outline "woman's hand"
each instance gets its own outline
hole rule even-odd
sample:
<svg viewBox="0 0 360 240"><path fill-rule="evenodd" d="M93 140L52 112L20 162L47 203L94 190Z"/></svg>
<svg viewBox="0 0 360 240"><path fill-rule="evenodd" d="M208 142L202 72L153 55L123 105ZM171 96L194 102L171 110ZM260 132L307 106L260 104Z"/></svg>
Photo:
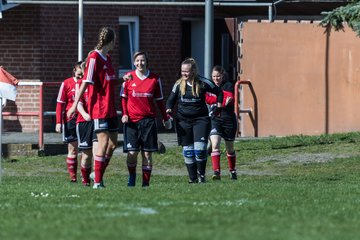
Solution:
<svg viewBox="0 0 360 240"><path fill-rule="evenodd" d="M131 74L132 73L129 73L123 76L123 81L126 81L134 79L133 78Z"/></svg>
<svg viewBox="0 0 360 240"><path fill-rule="evenodd" d="M122 123L128 123L128 119L129 121L128 116L129 115L123 115L121 119Z"/></svg>
<svg viewBox="0 0 360 240"><path fill-rule="evenodd" d="M57 122L55 130L57 133L61 133L61 125L62 124L58 123Z"/></svg>

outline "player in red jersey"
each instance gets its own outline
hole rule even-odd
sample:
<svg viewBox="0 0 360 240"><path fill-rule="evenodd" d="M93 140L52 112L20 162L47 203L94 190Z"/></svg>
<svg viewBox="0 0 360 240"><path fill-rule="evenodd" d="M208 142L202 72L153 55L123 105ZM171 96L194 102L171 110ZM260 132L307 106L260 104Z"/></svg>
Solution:
<svg viewBox="0 0 360 240"><path fill-rule="evenodd" d="M225 142L226 154L228 162L229 172L231 180L236 180L237 176L235 167L236 163L236 157L234 147L234 142L236 133L237 125L236 116L234 110L234 86L231 82L226 80L226 73L223 67L218 65L213 67L212 74L212 79L217 86L222 89L223 95L222 110L218 116L212 116L211 123L210 139L212 147L211 157L212 161L212 166L214 173L212 177L213 180L221 180L220 159L221 154L220 149L221 138L224 138ZM210 105L216 104L216 96L210 93L207 93L206 98L206 103Z"/></svg>
<svg viewBox="0 0 360 240"><path fill-rule="evenodd" d="M63 142L68 144L68 152L66 161L68 170L70 176L71 182L77 182L77 176L76 178L78 162L77 164L77 148L76 121L76 113L74 116L68 117L63 113L72 107L75 99L76 92L78 92L80 83L83 76L83 71L81 67L81 61L76 63L73 69L73 77L67 79L61 84L57 100L56 113L56 132L61 133L62 131Z"/></svg>
<svg viewBox="0 0 360 240"><path fill-rule="evenodd" d="M82 182L84 186L90 186L90 176L92 164L92 159L96 152L97 142L96 135L94 131L94 123L90 116L87 112L88 97L88 93L86 90L82 97L77 106L78 114L76 125L76 130L78 141L78 148L81 153L81 170Z"/></svg>
<svg viewBox="0 0 360 240"><path fill-rule="evenodd" d="M166 128L171 128L171 118L166 114L160 77L148 70L148 58L146 52L138 52L134 54L133 59L136 70L130 72L125 75L128 80L124 82L121 91L123 116L122 121L124 124L124 152L127 152L127 164L129 173L128 184L129 188L135 186L136 180L137 155L141 150L142 160L142 186L145 187L149 186L152 168L152 152L158 151L157 131L156 122L156 112L155 101L159 108L163 118L163 123Z"/></svg>
<svg viewBox="0 0 360 240"><path fill-rule="evenodd" d="M94 130L97 136L98 141L98 145L94 159L94 183L93 188L96 189L105 187L103 183L103 175L117 144L118 126L118 121L115 106L115 99L114 92L117 78L113 68L110 56L108 53L114 49L116 35L114 29L107 27L102 27L99 33L97 47L96 45L95 50L90 53L87 59L83 82L80 88L79 93L74 102L74 106L68 110L67 115L70 116L75 112L76 106L86 89L88 89L88 108L87 110L90 116L94 121Z"/></svg>

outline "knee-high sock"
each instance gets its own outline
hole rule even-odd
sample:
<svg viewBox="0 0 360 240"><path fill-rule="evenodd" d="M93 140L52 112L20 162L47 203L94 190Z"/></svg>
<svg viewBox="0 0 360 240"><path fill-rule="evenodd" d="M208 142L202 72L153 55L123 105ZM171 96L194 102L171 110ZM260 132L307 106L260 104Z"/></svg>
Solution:
<svg viewBox="0 0 360 240"><path fill-rule="evenodd" d="M187 171L188 171L189 179L192 181L196 181L197 179L197 167L196 163L186 163Z"/></svg>
<svg viewBox="0 0 360 240"><path fill-rule="evenodd" d="M103 156L99 156L95 155L94 162L94 175L95 173L94 183L101 183L103 179L103 175L105 162L105 157Z"/></svg>
<svg viewBox="0 0 360 240"><path fill-rule="evenodd" d="M236 166L236 156L235 152L231 153L227 153L228 164L229 168L230 171L234 171Z"/></svg>
<svg viewBox="0 0 360 240"><path fill-rule="evenodd" d="M66 161L67 163L67 167L71 180L76 180L77 168L77 157L67 157Z"/></svg>
<svg viewBox="0 0 360 240"><path fill-rule="evenodd" d="M127 163L127 167L128 169L129 175L134 174L136 174L136 169L137 163Z"/></svg>
<svg viewBox="0 0 360 240"><path fill-rule="evenodd" d="M149 186L150 180L152 169L152 165L143 165L142 168L142 175L143 179L142 186Z"/></svg>
<svg viewBox="0 0 360 240"><path fill-rule="evenodd" d="M220 151L214 151L211 153L212 167L213 171L216 171L220 172Z"/></svg>
<svg viewBox="0 0 360 240"><path fill-rule="evenodd" d="M183 146L183 153L184 159L187 169L189 177L190 180L194 182L195 181L197 180L197 167L195 159L194 147L193 145L189 145L187 146Z"/></svg>
<svg viewBox="0 0 360 240"><path fill-rule="evenodd" d="M206 170L206 168L207 160L204 160L200 161L202 160L198 161L198 159L196 162L198 175L205 176Z"/></svg>
<svg viewBox="0 0 360 240"><path fill-rule="evenodd" d="M90 177L91 169L91 165L81 165L81 171L82 179L82 183L90 183Z"/></svg>
<svg viewBox="0 0 360 240"><path fill-rule="evenodd" d="M205 177L207 159L208 155L207 154L207 142L194 142L194 151L197 167L198 174Z"/></svg>

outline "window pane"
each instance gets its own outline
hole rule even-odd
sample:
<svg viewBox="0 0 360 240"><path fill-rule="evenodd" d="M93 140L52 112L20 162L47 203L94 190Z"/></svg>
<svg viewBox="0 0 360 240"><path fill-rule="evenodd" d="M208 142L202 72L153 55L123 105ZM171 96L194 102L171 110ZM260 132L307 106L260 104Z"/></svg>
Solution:
<svg viewBox="0 0 360 240"><path fill-rule="evenodd" d="M129 37L130 29L130 25L120 25L119 30L119 52L120 60L119 65L120 63L120 69L132 69L131 52L130 35Z"/></svg>

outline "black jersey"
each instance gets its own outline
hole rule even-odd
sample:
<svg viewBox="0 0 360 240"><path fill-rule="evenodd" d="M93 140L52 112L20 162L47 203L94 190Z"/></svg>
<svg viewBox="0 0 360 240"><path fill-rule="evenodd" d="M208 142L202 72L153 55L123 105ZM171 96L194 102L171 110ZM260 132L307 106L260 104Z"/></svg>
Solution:
<svg viewBox="0 0 360 240"><path fill-rule="evenodd" d="M185 95L181 95L180 90L180 81L176 82L171 92L166 104L166 109L173 109L176 102L178 102L177 117L181 119L201 117L208 116L208 109L205 100L205 96L206 92L211 92L218 96L216 101L220 103L223 101L223 94L219 87L218 87L211 81L206 79L204 80L200 79L200 83L199 96L194 96L192 93L192 86L187 83L186 88Z"/></svg>

